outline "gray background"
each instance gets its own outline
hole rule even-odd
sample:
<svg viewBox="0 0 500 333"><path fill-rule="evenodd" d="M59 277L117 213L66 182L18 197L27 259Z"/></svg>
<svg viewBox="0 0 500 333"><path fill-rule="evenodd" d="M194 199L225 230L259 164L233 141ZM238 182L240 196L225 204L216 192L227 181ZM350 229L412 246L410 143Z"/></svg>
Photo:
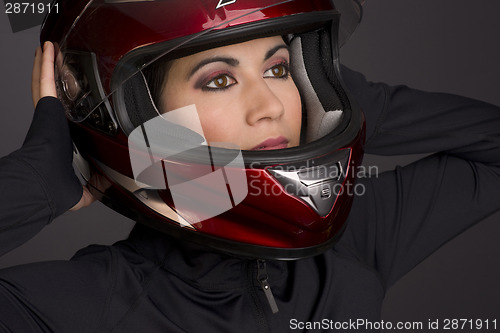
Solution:
<svg viewBox="0 0 500 333"><path fill-rule="evenodd" d="M16 32L31 28L41 24L44 18L45 14L50 8L51 0L45 0L29 1L25 0L21 1L13 0L4 0L5 8L7 9L2 12L9 12L8 16L11 27L13 32ZM14 5L21 3L18 10L24 14L21 15L15 14L15 10ZM13 5L8 7L7 4ZM33 3L33 7L31 6Z"/></svg>
<svg viewBox="0 0 500 333"><path fill-rule="evenodd" d="M342 62L364 73L369 80L386 82L390 84L404 84L424 90L456 93L500 105L500 24L498 17L500 2L492 0L370 0L365 6L365 16L360 27L342 51ZM392 321L405 320L426 322L430 319L457 318L498 320L500 324L500 214L496 214L446 245L406 276L389 291L383 310L383 319ZM39 30L35 28L13 34L3 10L0 14L0 65L1 79L0 100L2 104L0 120L0 157L19 147L29 126L33 111L30 93L31 67ZM76 250L91 243L110 244L126 236L134 224L98 203L85 210L64 214L28 243L0 258L0 267L42 260L69 258ZM409 162L413 157L383 158L369 156L366 162L384 169Z"/></svg>

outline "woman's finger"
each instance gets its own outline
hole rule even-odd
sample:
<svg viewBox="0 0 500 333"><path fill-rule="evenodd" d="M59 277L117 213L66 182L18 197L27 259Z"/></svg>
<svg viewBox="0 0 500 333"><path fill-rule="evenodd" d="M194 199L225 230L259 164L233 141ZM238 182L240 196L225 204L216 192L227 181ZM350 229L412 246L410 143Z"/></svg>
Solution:
<svg viewBox="0 0 500 333"><path fill-rule="evenodd" d="M96 201L95 197L91 194L89 190L84 186L82 196L79 202L69 210L71 211L75 211L88 206L94 202L95 201Z"/></svg>
<svg viewBox="0 0 500 333"><path fill-rule="evenodd" d="M42 51L40 47L37 47L35 53L35 57L33 66L32 77L32 83L31 87L32 91L32 97L35 108L40 98L40 76L42 61Z"/></svg>
<svg viewBox="0 0 500 333"><path fill-rule="evenodd" d="M42 57L42 62L40 76L40 98L44 97L49 96L57 97L54 75L54 45L50 42L45 42L44 45Z"/></svg>

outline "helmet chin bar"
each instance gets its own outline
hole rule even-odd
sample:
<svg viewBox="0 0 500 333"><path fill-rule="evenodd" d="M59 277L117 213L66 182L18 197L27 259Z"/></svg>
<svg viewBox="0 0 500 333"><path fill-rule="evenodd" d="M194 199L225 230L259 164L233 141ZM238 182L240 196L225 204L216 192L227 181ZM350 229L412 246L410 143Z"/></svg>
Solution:
<svg viewBox="0 0 500 333"><path fill-rule="evenodd" d="M349 167L351 152L351 148L347 148L314 160L308 160L305 165L293 164L275 166L267 170L285 189L289 193L305 202L312 208L322 217L324 217L331 212L339 193L341 193L343 184L346 178Z"/></svg>
<svg viewBox="0 0 500 333"><path fill-rule="evenodd" d="M103 164L96 161L97 164L108 177L112 179L126 189L135 196L135 198L157 213L168 218L173 221L177 222L182 227L194 229L191 223L188 222L173 209L163 201L159 195L157 190L149 190L145 188L137 185L137 181L121 174Z"/></svg>

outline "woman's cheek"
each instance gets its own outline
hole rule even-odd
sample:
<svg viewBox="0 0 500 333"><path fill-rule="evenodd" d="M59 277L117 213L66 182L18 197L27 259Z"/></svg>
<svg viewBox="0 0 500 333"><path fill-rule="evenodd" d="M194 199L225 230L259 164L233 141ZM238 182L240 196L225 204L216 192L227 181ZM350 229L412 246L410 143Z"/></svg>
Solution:
<svg viewBox="0 0 500 333"><path fill-rule="evenodd" d="M289 112L288 119L289 126L292 131L293 139L293 146L300 144L300 134L302 126L302 107L300 95L294 84L293 89L290 90L290 94L286 98L287 104L286 108L289 110L286 112Z"/></svg>
<svg viewBox="0 0 500 333"><path fill-rule="evenodd" d="M219 109L209 108L206 104L202 104L204 105L198 109L198 111L205 138L208 142L223 141L223 136L225 132L222 126L228 120L220 119L220 115L221 113Z"/></svg>

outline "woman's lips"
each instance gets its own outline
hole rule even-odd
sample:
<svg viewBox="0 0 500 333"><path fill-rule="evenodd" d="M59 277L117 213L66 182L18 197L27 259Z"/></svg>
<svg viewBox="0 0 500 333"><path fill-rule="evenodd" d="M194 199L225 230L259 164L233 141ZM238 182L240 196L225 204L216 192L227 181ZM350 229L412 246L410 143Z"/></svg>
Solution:
<svg viewBox="0 0 500 333"><path fill-rule="evenodd" d="M287 148L289 142L286 138L281 136L282 137L268 139L262 142L250 150L265 150L282 149Z"/></svg>

